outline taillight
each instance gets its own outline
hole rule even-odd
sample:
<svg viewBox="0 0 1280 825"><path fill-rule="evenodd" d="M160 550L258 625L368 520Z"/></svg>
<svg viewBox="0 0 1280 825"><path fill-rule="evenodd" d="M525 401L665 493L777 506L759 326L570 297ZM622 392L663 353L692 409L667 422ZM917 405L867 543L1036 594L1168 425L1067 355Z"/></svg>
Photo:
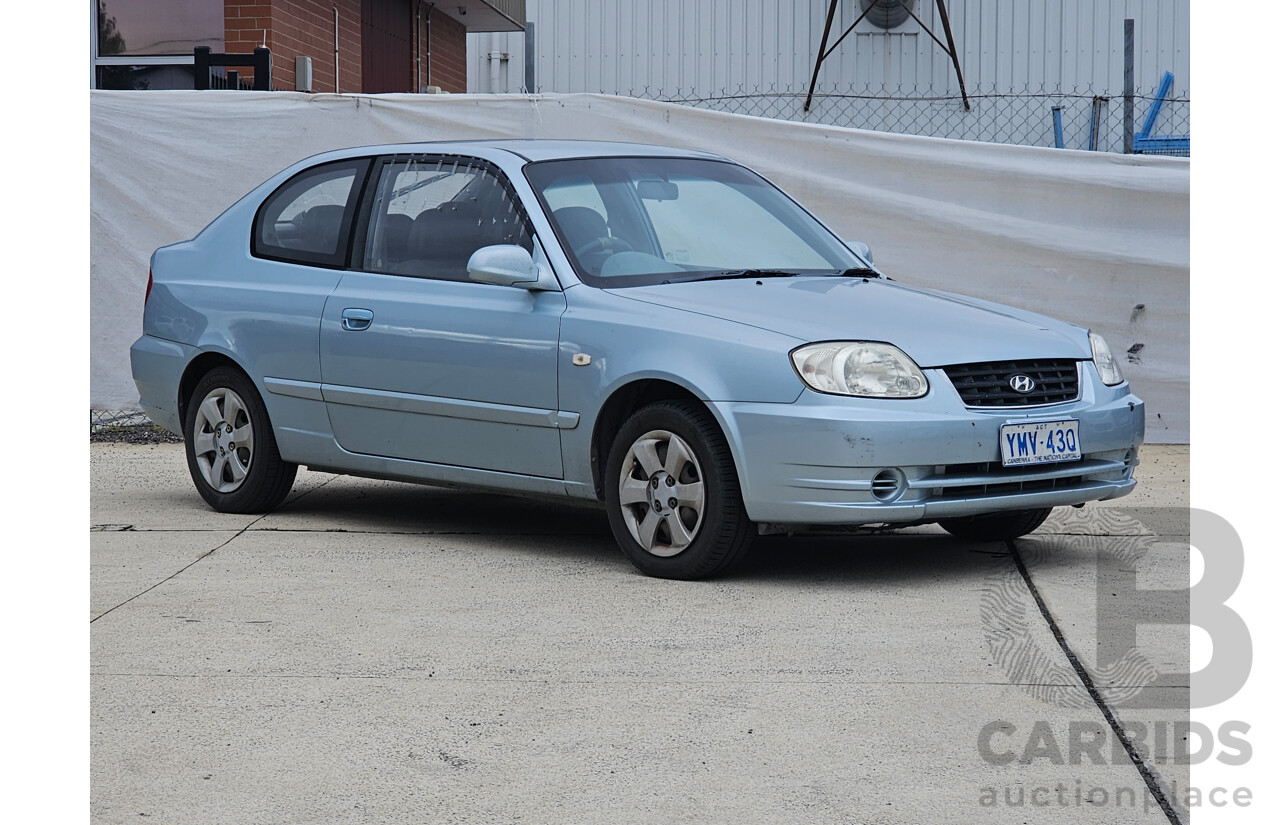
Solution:
<svg viewBox="0 0 1280 825"><path fill-rule="evenodd" d="M144 309L149 298L153 285L153 278L151 270L149 268L148 279L144 300Z"/></svg>

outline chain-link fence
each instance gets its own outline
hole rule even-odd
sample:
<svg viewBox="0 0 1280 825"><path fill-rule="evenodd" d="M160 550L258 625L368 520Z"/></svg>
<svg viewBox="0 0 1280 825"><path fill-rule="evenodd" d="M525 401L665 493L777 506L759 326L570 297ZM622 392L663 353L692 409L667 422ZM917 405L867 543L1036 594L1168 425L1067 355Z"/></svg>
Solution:
<svg viewBox="0 0 1280 825"><path fill-rule="evenodd" d="M90 409L90 442L115 442L148 443L181 442L179 437L162 429L153 423L142 410L136 409L102 410Z"/></svg>
<svg viewBox="0 0 1280 825"><path fill-rule="evenodd" d="M999 91L977 88L968 91L969 109L960 93L940 95L909 89L837 89L819 83L808 111L804 111L808 89L741 86L714 94L670 92L645 88L628 92L632 96L740 114L917 135L1023 145L1057 146L1054 109L1059 110L1063 148L1122 152L1124 147L1124 95L1090 90L1028 89ZM1155 87L1134 94L1134 132L1141 133L1152 110L1157 114L1148 135L1162 138L1177 137L1186 141L1154 141L1138 148L1146 153L1189 155L1189 97L1158 97Z"/></svg>

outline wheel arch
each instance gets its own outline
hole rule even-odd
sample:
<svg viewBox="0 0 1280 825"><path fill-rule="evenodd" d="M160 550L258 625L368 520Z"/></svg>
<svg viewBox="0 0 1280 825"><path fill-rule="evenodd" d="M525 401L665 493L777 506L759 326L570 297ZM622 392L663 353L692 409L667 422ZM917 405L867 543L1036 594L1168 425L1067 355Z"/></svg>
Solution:
<svg viewBox="0 0 1280 825"><path fill-rule="evenodd" d="M635 412L648 405L660 401L686 401L701 407L713 420L728 444L734 461L735 472L741 480L737 449L716 412L695 392L680 384L661 378L638 378L616 388L605 401L595 419L591 438L590 459L594 491L598 500L604 500L604 468L613 440L624 424Z"/></svg>
<svg viewBox="0 0 1280 825"><path fill-rule="evenodd" d="M243 374L253 383L252 379L241 365L228 355L219 351L203 351L191 360L185 368L179 383L177 399L179 422L185 431L186 414L193 390L202 378L210 371L221 366L229 367Z"/></svg>

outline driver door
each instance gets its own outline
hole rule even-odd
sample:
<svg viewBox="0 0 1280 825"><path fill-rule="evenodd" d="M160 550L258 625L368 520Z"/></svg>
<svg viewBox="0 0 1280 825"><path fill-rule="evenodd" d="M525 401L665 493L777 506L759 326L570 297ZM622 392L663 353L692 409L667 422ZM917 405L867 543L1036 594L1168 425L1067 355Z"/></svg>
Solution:
<svg viewBox="0 0 1280 825"><path fill-rule="evenodd" d="M364 454L550 478L562 478L556 367L560 320L567 304L561 291L534 291L472 282L465 268L472 251L487 245L509 243L532 249L533 241L526 217L500 171L480 159L414 157L383 159L371 176L372 200L362 256L327 299L321 323L320 350L324 397L336 441L346 450Z"/></svg>

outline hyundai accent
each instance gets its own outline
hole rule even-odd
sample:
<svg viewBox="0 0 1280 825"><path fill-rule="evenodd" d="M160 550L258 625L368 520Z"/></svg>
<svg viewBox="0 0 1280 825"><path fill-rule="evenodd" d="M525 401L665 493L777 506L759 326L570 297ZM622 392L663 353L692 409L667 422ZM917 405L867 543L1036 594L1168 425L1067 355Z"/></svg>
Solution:
<svg viewBox="0 0 1280 825"><path fill-rule="evenodd" d="M641 145L573 141L489 141L364 147L319 154L280 172L236 203L192 240L158 249L152 256L141 338L132 346L132 369L142 403L153 420L183 437L194 488L214 509L233 513L266 512L284 501L299 465L326 472L604 502L615 538L632 564L649 575L690 580L721 574L741 559L754 535L819 528L936 523L962 538L1000 542L1034 531L1055 507L1116 498L1132 491L1145 414L1103 338L1087 329L1017 309L896 281L878 271L865 244L844 241L759 174L714 154Z"/></svg>

